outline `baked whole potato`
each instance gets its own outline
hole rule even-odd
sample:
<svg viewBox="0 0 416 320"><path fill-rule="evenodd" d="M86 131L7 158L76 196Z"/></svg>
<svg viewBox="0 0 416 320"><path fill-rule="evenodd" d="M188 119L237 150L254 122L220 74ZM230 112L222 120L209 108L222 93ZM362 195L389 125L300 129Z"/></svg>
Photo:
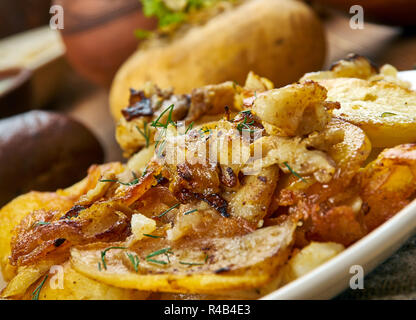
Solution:
<svg viewBox="0 0 416 320"><path fill-rule="evenodd" d="M205 85L219 83L229 80L242 83L250 70L272 80L278 87L298 80L305 72L321 68L325 58L325 37L320 21L311 9L301 2L288 0L246 0L237 1L237 5L217 15L202 25L193 26L186 31L167 41L163 40L156 44L141 47L127 60L117 73L113 81L110 94L110 105L112 114L117 121L121 115L120 110L128 105L129 88L138 88L148 81L152 81L162 88L173 87L177 93L187 93L194 89Z"/></svg>
<svg viewBox="0 0 416 320"><path fill-rule="evenodd" d="M15 199L0 210L0 263L7 285L1 294L3 298L19 299L256 299L311 271L369 233L413 201L416 189L416 144L411 136L403 136L402 144L385 148L373 148L364 124L372 119L359 108L345 110L345 114L334 115L344 108L348 95L342 96L341 102L334 101L326 81L361 80L351 91L366 90L372 84L381 83L400 93L408 84L397 79L394 67L386 66L378 70L361 56L340 61L331 71L309 74L297 83L276 89L269 80L250 73L244 85L225 83L197 88L188 99L150 84L138 91L132 91L131 105L124 109L119 125L136 130L121 130L120 142L126 134L138 134L124 145L129 152L137 151L126 164L114 163L91 167L86 178L72 187L52 193L31 192ZM401 112L408 98L413 98L416 93L409 90L404 97L391 97L396 112ZM63 270L63 289L53 288L56 265ZM416 126L396 117L393 126ZM346 119L347 115L361 116L362 121L356 124ZM227 107L223 112L219 106L225 101Z"/></svg>

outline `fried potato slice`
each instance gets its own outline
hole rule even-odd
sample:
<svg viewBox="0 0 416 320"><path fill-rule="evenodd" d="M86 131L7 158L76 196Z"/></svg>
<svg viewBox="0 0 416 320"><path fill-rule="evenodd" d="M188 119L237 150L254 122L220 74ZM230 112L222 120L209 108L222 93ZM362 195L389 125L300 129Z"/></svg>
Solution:
<svg viewBox="0 0 416 320"><path fill-rule="evenodd" d="M279 174L279 169L277 165L273 165L262 169L261 169L257 175L252 175L245 177L245 183L233 196L229 204L231 215L238 217L241 217L251 222L260 222L262 225L262 220L267 213L277 182Z"/></svg>
<svg viewBox="0 0 416 320"><path fill-rule="evenodd" d="M104 245L91 245L71 249L71 261L75 269L80 273L104 283L118 287L136 289L144 291L188 293L212 293L227 290L249 289L264 285L275 275L279 267L287 260L296 224L289 220L285 224L263 228L242 236L230 238L217 238L201 241L187 240L179 243L171 242L168 250L172 252L169 256L169 263L164 264L154 263L145 258L152 252L146 245L134 251L116 250L108 251L106 257L106 269L98 269L98 264L103 262L101 252L105 249ZM131 261L127 258L127 254L137 254L140 262L136 273L133 267ZM160 255L154 258L159 260L166 259ZM159 238L157 244L162 242Z"/></svg>
<svg viewBox="0 0 416 320"><path fill-rule="evenodd" d="M69 261L63 264L61 270L53 274L49 274L48 278L43 285L39 295L39 300L145 300L149 295L149 293L136 290L131 290L119 288L107 285L84 276L73 269ZM29 300L32 299L32 293L40 284L44 278L42 277L28 289L21 299Z"/></svg>
<svg viewBox="0 0 416 320"><path fill-rule="evenodd" d="M74 202L72 197L62 196L55 193L35 192L31 192L29 193L18 197L5 206L0 211L0 264L5 280L10 280L15 274L14 270L10 266L8 258L11 253L11 240L13 236L13 230L18 223L28 214L36 210L44 209L45 210L69 210L72 206Z"/></svg>
<svg viewBox="0 0 416 320"><path fill-rule="evenodd" d="M364 164L372 149L372 145L365 132L358 127L341 119L333 118L321 136L330 135L331 132L337 132L342 133L343 139L341 142L327 146L326 154L336 163L336 172L332 180L328 184L314 183L307 191L307 195L319 195L316 199L321 201L339 193L349 185L351 181L358 171ZM289 189L295 190L297 186L293 184ZM324 137L321 141L325 141Z"/></svg>
<svg viewBox="0 0 416 320"><path fill-rule="evenodd" d="M369 81L360 79L348 78L340 78L323 80L318 82L328 90L327 97L327 101L336 101L341 104L341 108L333 111L333 115L352 123L363 129L369 137L374 147L392 147L399 144L416 142L416 92L403 87L397 84L385 81Z"/></svg>
<svg viewBox="0 0 416 320"><path fill-rule="evenodd" d="M17 275L9 282L5 288L1 293L1 298L7 298L13 296L18 296L23 295L30 286L35 282L44 274L48 271L53 264L53 262L49 261L43 261L36 265L19 267Z"/></svg>
<svg viewBox="0 0 416 320"><path fill-rule="evenodd" d="M283 279L283 283L285 284L297 279L313 270L332 258L337 255L344 250L344 245L332 242L311 242L311 243L295 254L282 269L280 273Z"/></svg>

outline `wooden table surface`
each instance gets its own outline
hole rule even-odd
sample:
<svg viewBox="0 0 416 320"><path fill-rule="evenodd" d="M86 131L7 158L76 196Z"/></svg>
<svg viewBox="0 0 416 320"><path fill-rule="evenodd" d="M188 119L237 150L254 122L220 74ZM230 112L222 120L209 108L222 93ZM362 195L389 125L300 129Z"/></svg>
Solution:
<svg viewBox="0 0 416 320"><path fill-rule="evenodd" d="M389 63L395 66L400 70L406 70L413 69L416 65L416 30L404 30L400 28L366 23L363 30L354 30L350 28L348 16L333 12L325 12L321 14L327 34L328 52L324 68L328 68L332 62L342 58L352 52L366 56L379 65ZM67 77L64 84L64 89L55 102L54 106L82 122L92 130L101 141L106 153L106 161L116 161L123 160L120 149L117 144L114 137L114 124L109 112L108 101L108 93L106 89L96 87L72 72Z"/></svg>

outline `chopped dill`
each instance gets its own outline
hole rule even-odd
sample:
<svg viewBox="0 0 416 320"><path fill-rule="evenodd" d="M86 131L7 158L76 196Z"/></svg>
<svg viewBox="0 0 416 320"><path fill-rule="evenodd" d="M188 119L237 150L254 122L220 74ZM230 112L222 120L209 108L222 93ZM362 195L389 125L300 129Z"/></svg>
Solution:
<svg viewBox="0 0 416 320"><path fill-rule="evenodd" d="M307 181L291 168L287 162L284 162L284 164L293 175L298 178L304 182L305 182Z"/></svg>
<svg viewBox="0 0 416 320"><path fill-rule="evenodd" d="M150 141L150 128L149 130L147 121L144 121L144 123L143 132L137 125L136 127L139 132L144 138L146 142L146 148L149 147Z"/></svg>
<svg viewBox="0 0 416 320"><path fill-rule="evenodd" d="M139 259L137 255L129 254L131 253L126 253L127 256L132 264L134 269L136 273L138 272L138 268L140 260Z"/></svg>
<svg viewBox="0 0 416 320"><path fill-rule="evenodd" d="M118 249L127 249L127 247L114 246L112 247L106 248L105 250L101 251L101 256L102 264L105 270L107 270L107 266L105 258L106 254L109 250Z"/></svg>
<svg viewBox="0 0 416 320"><path fill-rule="evenodd" d="M43 287L45 283L48 278L48 275L46 275L43 280L37 288L33 291L32 296L32 300L39 300L39 298L40 292Z"/></svg>
<svg viewBox="0 0 416 320"><path fill-rule="evenodd" d="M165 211L161 213L161 214L157 216L159 218L163 216L172 210L180 205L180 203L178 203L174 205Z"/></svg>

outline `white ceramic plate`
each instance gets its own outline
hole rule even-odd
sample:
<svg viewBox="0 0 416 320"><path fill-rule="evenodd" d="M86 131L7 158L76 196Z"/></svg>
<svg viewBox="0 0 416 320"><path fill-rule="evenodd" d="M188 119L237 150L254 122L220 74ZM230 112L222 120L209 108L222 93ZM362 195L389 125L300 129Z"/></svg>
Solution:
<svg viewBox="0 0 416 320"><path fill-rule="evenodd" d="M390 256L411 236L416 232L416 199L392 218L381 226L353 245L329 261L302 277L266 296L262 299L329 299L335 296L347 288L352 275L349 271L351 266L356 265L362 266L366 274L368 273ZM416 91L416 71L406 71L400 73L400 77L405 80L412 82L412 88ZM0 290L3 286L1 276L0 272Z"/></svg>
<svg viewBox="0 0 416 320"><path fill-rule="evenodd" d="M348 288L350 280L353 275L350 271L351 266L356 265L362 266L365 273L368 273L390 256L409 238L416 232L416 199L392 218L381 226L347 249L329 261L302 277L264 297L263 299L330 299ZM416 71L405 71L400 73L400 78L412 82L412 90L416 90Z"/></svg>

